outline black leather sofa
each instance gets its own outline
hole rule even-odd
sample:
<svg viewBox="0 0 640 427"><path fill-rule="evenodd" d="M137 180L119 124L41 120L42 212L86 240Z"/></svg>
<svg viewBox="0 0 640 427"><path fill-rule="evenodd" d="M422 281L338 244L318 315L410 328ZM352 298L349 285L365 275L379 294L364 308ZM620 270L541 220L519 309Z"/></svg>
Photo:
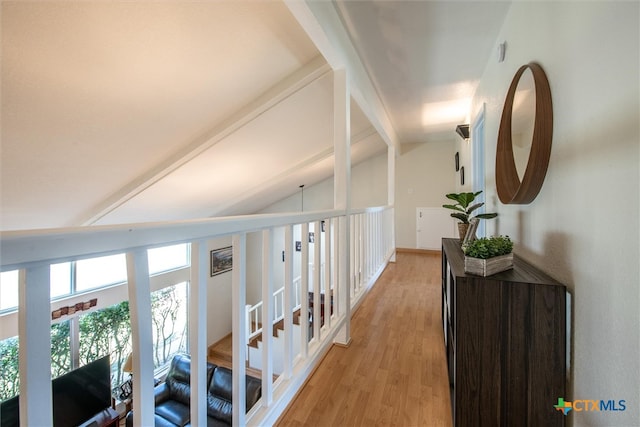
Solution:
<svg viewBox="0 0 640 427"><path fill-rule="evenodd" d="M155 427L191 426L190 421L190 356L180 354L173 357L166 380L155 388ZM232 422L232 371L227 368L207 363L207 382L208 386L207 405L207 427L215 427L230 426ZM246 375L246 410L251 409L261 396L261 380ZM126 419L126 427L133 427L133 413L129 412Z"/></svg>

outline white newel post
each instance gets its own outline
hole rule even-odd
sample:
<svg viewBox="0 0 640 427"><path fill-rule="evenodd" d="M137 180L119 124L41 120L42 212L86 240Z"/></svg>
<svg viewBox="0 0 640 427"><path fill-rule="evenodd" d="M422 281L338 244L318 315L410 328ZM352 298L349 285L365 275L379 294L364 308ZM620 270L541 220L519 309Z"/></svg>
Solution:
<svg viewBox="0 0 640 427"><path fill-rule="evenodd" d="M200 241L191 243L191 259L189 301L189 322L191 370L191 387L194 391L191 395L191 425L206 425L207 421L207 357L206 335L207 329L207 283L209 262L206 241Z"/></svg>
<svg viewBox="0 0 640 427"><path fill-rule="evenodd" d="M18 314L20 391L19 408L21 426L44 425L52 425L53 418L52 392L51 387L43 387L42 384L51 384L51 347L50 340L51 320L50 297L50 264L40 264L19 272L19 307Z"/></svg>
<svg viewBox="0 0 640 427"><path fill-rule="evenodd" d="M152 321L150 287L147 248L140 248L126 254L129 302L132 337L133 367L133 371L136 375L133 385L133 400L136 406L133 417L133 424L141 426L154 425L154 370L152 340Z"/></svg>
<svg viewBox="0 0 640 427"><path fill-rule="evenodd" d="M338 264L339 274L339 285L346 292L342 292L346 316L344 327L337 335L335 341L346 346L350 343L350 329L351 305L349 288L350 278L350 234L351 184L350 110L350 88L346 68L334 70L334 209L345 209L345 215L342 220L344 226L340 226L339 254L336 260Z"/></svg>
<svg viewBox="0 0 640 427"><path fill-rule="evenodd" d="M232 241L233 253L232 258L233 262L232 273L232 320L233 352L232 362L233 366L232 381L232 427L244 426L246 417L246 386L245 382L246 366L246 323L245 309L246 303L246 233L233 234Z"/></svg>

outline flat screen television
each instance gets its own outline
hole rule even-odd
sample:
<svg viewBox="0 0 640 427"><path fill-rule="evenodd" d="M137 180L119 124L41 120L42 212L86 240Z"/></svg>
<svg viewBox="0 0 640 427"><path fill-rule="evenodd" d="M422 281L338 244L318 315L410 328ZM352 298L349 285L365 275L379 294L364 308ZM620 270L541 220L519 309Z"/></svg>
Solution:
<svg viewBox="0 0 640 427"><path fill-rule="evenodd" d="M53 422L54 427L73 427L83 423L111 405L110 358L105 356L68 373L56 378L52 382ZM3 401L0 407L0 427L19 427L19 396Z"/></svg>

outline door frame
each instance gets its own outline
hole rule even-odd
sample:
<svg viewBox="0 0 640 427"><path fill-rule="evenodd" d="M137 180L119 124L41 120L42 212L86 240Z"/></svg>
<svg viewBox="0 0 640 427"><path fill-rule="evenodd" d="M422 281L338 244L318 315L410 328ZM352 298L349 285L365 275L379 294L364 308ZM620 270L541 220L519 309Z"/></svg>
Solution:
<svg viewBox="0 0 640 427"><path fill-rule="evenodd" d="M485 143L484 130L486 103L483 103L472 124L471 145L472 143L472 169L473 173L472 184L472 192L483 191L476 200L479 204L486 202L485 195L486 195L485 186ZM485 222L480 220L476 233L476 237L485 237L486 233ZM480 213L485 213L485 207L484 205L475 212Z"/></svg>

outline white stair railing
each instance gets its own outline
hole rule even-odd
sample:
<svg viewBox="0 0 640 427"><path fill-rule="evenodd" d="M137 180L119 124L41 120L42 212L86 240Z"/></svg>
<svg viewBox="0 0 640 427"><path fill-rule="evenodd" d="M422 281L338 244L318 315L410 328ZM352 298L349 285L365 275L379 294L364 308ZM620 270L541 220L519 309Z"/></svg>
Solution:
<svg viewBox="0 0 640 427"><path fill-rule="evenodd" d="M168 223L138 224L20 232L0 232L0 267L2 271L20 269L21 297L15 329L21 344L20 377L23 387L20 403L22 413L44 425L52 424L51 412L40 409L52 406L50 376L33 374L50 371L50 303L48 294L49 266L63 259L75 260L117 253L127 253L128 292L115 298L130 299L132 316L131 328L134 339L134 366L141 367L137 375L139 387L133 390L136 407L134 425L153 424L153 369L144 362L151 359L150 290L146 249L183 242L191 244L195 254L190 269L190 285L204 291L209 274L207 241L231 235L233 248L232 293L233 375L233 424L269 425L275 422L335 341L344 342L351 308L359 302L382 272L394 248L392 207L379 207L347 211L335 210L286 214L220 218ZM329 226L324 233L317 233L325 246L325 276L334 292L334 320L319 331L314 327L313 343L309 341L308 316L301 316L301 328L294 328L300 343L300 353L284 352L286 372L272 383L273 361L277 348L268 343L264 346L262 375L263 393L261 403L246 412L244 384L247 334L247 325L267 324L260 315L271 311L274 319L284 312L286 324L291 325L293 312L282 308L280 293L263 284L263 303L248 312L246 306L247 284L247 234L262 231L271 241L274 228L283 227L288 231L285 271L292 271L295 263L303 276L286 284L284 293L296 296L289 306L307 308L310 243L303 238L300 259L292 257L292 227L301 226L303 236L313 222L317 230L323 220ZM191 317L191 354L196 374L206 374L204 345L208 325L206 308L194 302ZM206 389L192 389L192 407L203 408L206 404ZM318 316L321 272L316 272L314 313ZM272 260L277 252L271 244L262 246L263 257ZM294 327L284 328L284 340L293 341ZM101 298L98 304L106 306L107 299ZM316 240L314 258L320 248Z"/></svg>
<svg viewBox="0 0 640 427"><path fill-rule="evenodd" d="M246 330L247 344L254 338L262 333L262 324L259 322L262 317L262 310L263 302L261 301L252 306L247 304L246 308ZM274 314L273 325L285 318L284 299L284 295L285 287L283 286L273 293ZM300 295L301 276L299 276L293 281L294 297L294 305L293 312L301 308Z"/></svg>
<svg viewBox="0 0 640 427"><path fill-rule="evenodd" d="M247 344L254 338L262 333L262 326L260 322L262 315L262 309L263 303L261 301L253 305L246 305L246 328ZM285 287L283 286L274 292L273 296L274 312L273 324L275 324L284 318L284 295ZM300 298L301 284L301 278L299 275L294 281L294 305L293 312L301 308ZM320 267L321 285L321 293L325 294L325 263L323 262ZM310 271L315 271L314 263L309 263ZM330 283L330 289L333 289L333 283Z"/></svg>
<svg viewBox="0 0 640 427"><path fill-rule="evenodd" d="M247 340L247 344L255 337L262 332L262 328L260 322L262 315L262 300L256 304L252 306L247 304L246 309L246 326L247 330L246 334Z"/></svg>

